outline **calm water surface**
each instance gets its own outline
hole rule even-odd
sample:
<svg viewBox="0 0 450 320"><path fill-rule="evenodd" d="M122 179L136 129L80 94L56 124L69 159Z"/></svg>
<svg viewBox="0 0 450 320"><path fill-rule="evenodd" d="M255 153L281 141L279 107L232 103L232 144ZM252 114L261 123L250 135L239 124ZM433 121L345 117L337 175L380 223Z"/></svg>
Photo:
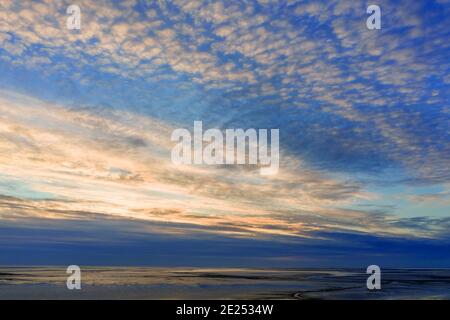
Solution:
<svg viewBox="0 0 450 320"><path fill-rule="evenodd" d="M350 269L255 269L237 268L233 269L217 268L163 268L141 267L82 267L82 290L67 290L66 285L67 274L64 267L0 267L0 299L450 299L450 269L382 269L382 290L374 292L366 290L366 270Z"/></svg>

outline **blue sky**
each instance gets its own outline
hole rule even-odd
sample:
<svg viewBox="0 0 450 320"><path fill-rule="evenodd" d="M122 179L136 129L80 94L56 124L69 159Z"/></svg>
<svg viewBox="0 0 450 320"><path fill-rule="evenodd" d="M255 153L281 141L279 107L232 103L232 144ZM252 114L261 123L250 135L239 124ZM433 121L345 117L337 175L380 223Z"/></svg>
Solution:
<svg viewBox="0 0 450 320"><path fill-rule="evenodd" d="M0 7L0 248L0 264L82 264L301 266L364 266L370 264L397 266L450 266L449 248L450 212L450 80L449 1L378 1L382 16L382 30L367 30L366 1L158 1L76 1L81 10L81 30L66 29L68 1L1 2ZM203 121L204 128L278 128L280 132L280 169L277 175L263 178L256 169L244 166L174 166L170 160L170 133L176 128L192 128L194 119Z"/></svg>

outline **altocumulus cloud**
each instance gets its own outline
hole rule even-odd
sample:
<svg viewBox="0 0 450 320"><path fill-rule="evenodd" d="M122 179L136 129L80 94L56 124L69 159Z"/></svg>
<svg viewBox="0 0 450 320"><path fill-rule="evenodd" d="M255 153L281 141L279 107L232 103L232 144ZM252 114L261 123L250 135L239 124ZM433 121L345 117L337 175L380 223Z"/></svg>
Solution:
<svg viewBox="0 0 450 320"><path fill-rule="evenodd" d="M4 89L0 93L0 218L2 222L15 223L56 221L61 230L81 221L92 223L119 221L138 234L165 234L174 237L202 235L280 241L293 238L313 241L328 237L338 239L344 234L411 239L445 239L448 232L450 140L448 126L450 118L449 75L448 2L378 1L382 11L382 29L375 31L366 29L366 3L362 1L121 1L78 1L82 14L82 30L66 30L66 10L71 1L46 1L18 2L9 0L0 2L0 83ZM221 128L280 128L281 161L279 175L263 178L253 168L231 167L173 166L170 161L170 134L174 128L191 126L193 120L202 120L206 126Z"/></svg>

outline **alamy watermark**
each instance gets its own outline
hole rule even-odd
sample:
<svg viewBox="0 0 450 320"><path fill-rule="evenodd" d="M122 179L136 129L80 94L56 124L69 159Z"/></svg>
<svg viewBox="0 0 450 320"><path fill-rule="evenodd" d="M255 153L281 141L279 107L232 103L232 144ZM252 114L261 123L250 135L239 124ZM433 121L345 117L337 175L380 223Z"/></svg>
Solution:
<svg viewBox="0 0 450 320"><path fill-rule="evenodd" d="M79 6L74 4L67 7L66 13L70 16L67 17L66 24L67 29L72 30L80 30L81 28L81 10Z"/></svg>
<svg viewBox="0 0 450 320"><path fill-rule="evenodd" d="M270 144L269 141L268 129L261 129L257 130L252 128L246 130L242 129L225 129L225 136L220 129L208 129L203 133L203 125L202 121L194 121L194 128L193 137L189 130L182 128L175 129L172 133L171 140L179 142L172 148L171 158L173 163L178 165L182 164L187 165L194 164L198 165L202 164L211 165L228 165L243 164L256 165L260 166L260 173L263 175L272 175L277 173L279 168L279 129L270 129Z"/></svg>
<svg viewBox="0 0 450 320"><path fill-rule="evenodd" d="M372 290L380 290L381 288L381 270L379 266L377 265L371 265L367 267L366 273L371 275L367 279L366 283L367 289Z"/></svg>
<svg viewBox="0 0 450 320"><path fill-rule="evenodd" d="M367 28L370 30L380 30L381 28L381 10L379 6L377 5L369 5L366 12L371 15L367 18L366 23Z"/></svg>
<svg viewBox="0 0 450 320"><path fill-rule="evenodd" d="M67 267L66 273L69 274L69 275L66 282L67 289L72 290L80 290L81 288L81 270L79 266L75 265L71 265Z"/></svg>

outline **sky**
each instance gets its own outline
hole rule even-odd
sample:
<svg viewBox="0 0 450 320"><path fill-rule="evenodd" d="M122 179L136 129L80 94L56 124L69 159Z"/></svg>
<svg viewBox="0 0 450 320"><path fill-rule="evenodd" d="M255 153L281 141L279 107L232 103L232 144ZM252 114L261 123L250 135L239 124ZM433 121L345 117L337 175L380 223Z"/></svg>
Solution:
<svg viewBox="0 0 450 320"><path fill-rule="evenodd" d="M295 0L189 1L185 0L75 1L2 1L0 7L0 265L113 265L267 267L365 267L371 264L389 267L450 267L450 38L450 1L311 1ZM279 129L280 165L277 175L262 176L256 166L175 165L171 160L171 134L177 127L192 130L194 121L202 121L205 128ZM369 30L366 25L368 4L377 4L381 9L381 30ZM81 9L81 30L68 30L66 9L74 3Z"/></svg>

